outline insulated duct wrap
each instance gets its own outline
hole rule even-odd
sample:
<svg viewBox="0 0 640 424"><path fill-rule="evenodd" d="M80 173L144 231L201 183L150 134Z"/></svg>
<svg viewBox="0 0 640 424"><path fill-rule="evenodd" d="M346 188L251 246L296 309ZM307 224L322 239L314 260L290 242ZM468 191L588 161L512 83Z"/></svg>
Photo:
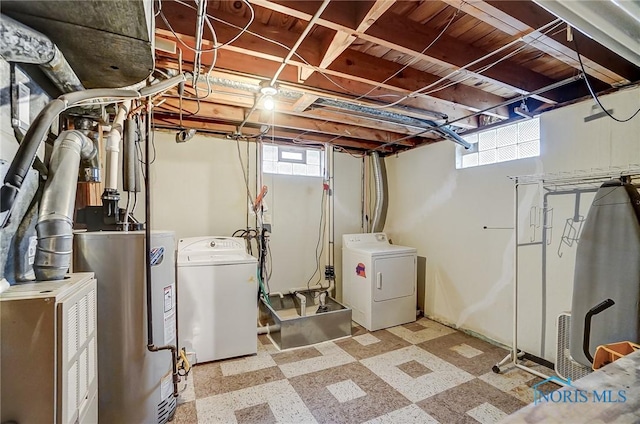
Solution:
<svg viewBox="0 0 640 424"><path fill-rule="evenodd" d="M54 43L46 36L3 14L0 21L0 31L2 35L0 45L0 55L9 62L29 63L39 65L42 70L63 93L84 90L83 85L63 55Z"/></svg>
<svg viewBox="0 0 640 424"><path fill-rule="evenodd" d="M387 183L386 170L384 160L376 151L371 154L375 192L375 205L373 213L371 232L381 232L383 231L386 219L388 205L387 196Z"/></svg>
<svg viewBox="0 0 640 424"><path fill-rule="evenodd" d="M49 173L42 197L38 222L36 226L38 238L34 268L36 280L59 280L63 278L69 268L73 240L72 231L77 179L80 160L90 160L98 153L92 141L79 131L64 131L55 141L49 167Z"/></svg>

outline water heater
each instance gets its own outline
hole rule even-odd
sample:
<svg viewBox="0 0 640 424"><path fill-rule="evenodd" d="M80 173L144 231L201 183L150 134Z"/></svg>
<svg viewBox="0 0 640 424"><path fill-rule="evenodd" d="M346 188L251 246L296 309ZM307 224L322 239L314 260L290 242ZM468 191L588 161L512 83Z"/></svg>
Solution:
<svg viewBox="0 0 640 424"><path fill-rule="evenodd" d="M176 407L176 399L173 395L172 366L172 356L169 350L150 352L147 348L147 323L145 271L145 231L124 232L120 231L78 232L74 236L73 263L74 271L93 271L98 281L98 336L99 402L98 407L99 423L165 423L172 417ZM151 276L153 336L155 345L176 345L175 268L175 247L174 234L170 232L151 232Z"/></svg>

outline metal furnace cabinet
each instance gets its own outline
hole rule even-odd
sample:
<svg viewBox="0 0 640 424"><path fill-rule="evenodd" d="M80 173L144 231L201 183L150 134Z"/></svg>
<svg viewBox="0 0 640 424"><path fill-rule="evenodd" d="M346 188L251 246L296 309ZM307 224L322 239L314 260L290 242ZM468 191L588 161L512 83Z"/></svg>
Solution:
<svg viewBox="0 0 640 424"><path fill-rule="evenodd" d="M93 273L70 274L66 280L20 284L12 286L0 295L1 350L0 403L0 422L35 423L97 423L98 405L96 283Z"/></svg>

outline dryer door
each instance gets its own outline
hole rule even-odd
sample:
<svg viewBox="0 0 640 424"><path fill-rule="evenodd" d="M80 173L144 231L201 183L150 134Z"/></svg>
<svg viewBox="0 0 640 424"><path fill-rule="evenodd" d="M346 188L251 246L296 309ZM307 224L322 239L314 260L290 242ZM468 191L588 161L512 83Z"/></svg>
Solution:
<svg viewBox="0 0 640 424"><path fill-rule="evenodd" d="M373 267L374 273L371 277L373 286L373 300L377 302L414 295L416 287L416 256L412 255L405 256L379 257L373 259Z"/></svg>

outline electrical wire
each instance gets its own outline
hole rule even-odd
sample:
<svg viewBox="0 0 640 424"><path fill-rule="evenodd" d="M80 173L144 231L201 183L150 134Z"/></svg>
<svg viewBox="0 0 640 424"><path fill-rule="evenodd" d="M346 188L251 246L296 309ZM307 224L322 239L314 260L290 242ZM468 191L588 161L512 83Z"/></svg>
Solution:
<svg viewBox="0 0 640 424"><path fill-rule="evenodd" d="M324 213L325 207L326 191L324 188L324 179L323 181L323 190L321 200L321 213L319 226L318 231L318 239L315 250L315 257L316 267L313 273L310 277L306 285L308 290L312 289L311 288L311 282L316 275L320 273L318 280L314 285L318 284L320 280L321 276L320 269L320 259L323 253L324 249L324 239L326 227L324 223L324 219L325 215ZM321 245L322 247L319 253L317 252Z"/></svg>
<svg viewBox="0 0 640 424"><path fill-rule="evenodd" d="M626 119L621 119L614 116L605 108L596 94L588 80L588 76L585 70L581 57L576 37L573 39L581 70L583 74L584 80L588 89L588 90L593 98L605 114L615 121L622 123L627 122L634 118L640 111L640 107Z"/></svg>
<svg viewBox="0 0 640 424"><path fill-rule="evenodd" d="M424 91L436 86L442 82L448 80L453 76L480 62L485 60L489 57L498 53L507 48L512 44L516 42L523 42L524 45L503 57L474 71L468 71L474 74L481 74L492 67L512 56L541 38L563 23L559 18L534 31L535 32L545 31L532 41L523 41L522 37L507 44L486 55L467 64L453 71L434 82L427 85L393 102L383 105L370 106L373 108L378 109L391 107L395 106L405 100L421 94L425 95ZM551 29L545 28L553 23ZM458 81L448 86L457 84L462 81ZM431 91L430 93L437 91L446 87ZM463 81L471 77L469 74Z"/></svg>
<svg viewBox="0 0 640 424"><path fill-rule="evenodd" d="M359 100L368 96L372 92L379 88L393 78L399 74L412 65L420 60L416 55L410 61L398 70L374 87L364 94L361 95L353 100ZM443 36L458 14L462 6L463 2L461 2L459 7L454 12L446 25L442 30L419 54L422 55L429 49Z"/></svg>
<svg viewBox="0 0 640 424"><path fill-rule="evenodd" d="M173 28L166 17L166 16L162 10L161 6L160 7L158 12L164 22L179 43L189 50L201 53L209 53L226 46L237 40L248 28L253 22L255 18L255 12L248 0L240 0L247 5L250 11L251 15L250 19L244 27L236 27L242 31L236 35L230 40L223 44L217 45L217 42L212 48L206 49L196 49L184 43L178 34ZM192 9L197 10L197 8L181 0L175 0L175 2ZM206 12L205 16L209 18L214 18ZM158 1L161 5L162 0Z"/></svg>
<svg viewBox="0 0 640 424"><path fill-rule="evenodd" d="M252 210L256 213L255 206L250 190L249 183L244 171L245 168L243 158L242 160L241 152L239 144L239 137L235 137L238 156L241 166L243 178L245 184L247 197L251 206Z"/></svg>

